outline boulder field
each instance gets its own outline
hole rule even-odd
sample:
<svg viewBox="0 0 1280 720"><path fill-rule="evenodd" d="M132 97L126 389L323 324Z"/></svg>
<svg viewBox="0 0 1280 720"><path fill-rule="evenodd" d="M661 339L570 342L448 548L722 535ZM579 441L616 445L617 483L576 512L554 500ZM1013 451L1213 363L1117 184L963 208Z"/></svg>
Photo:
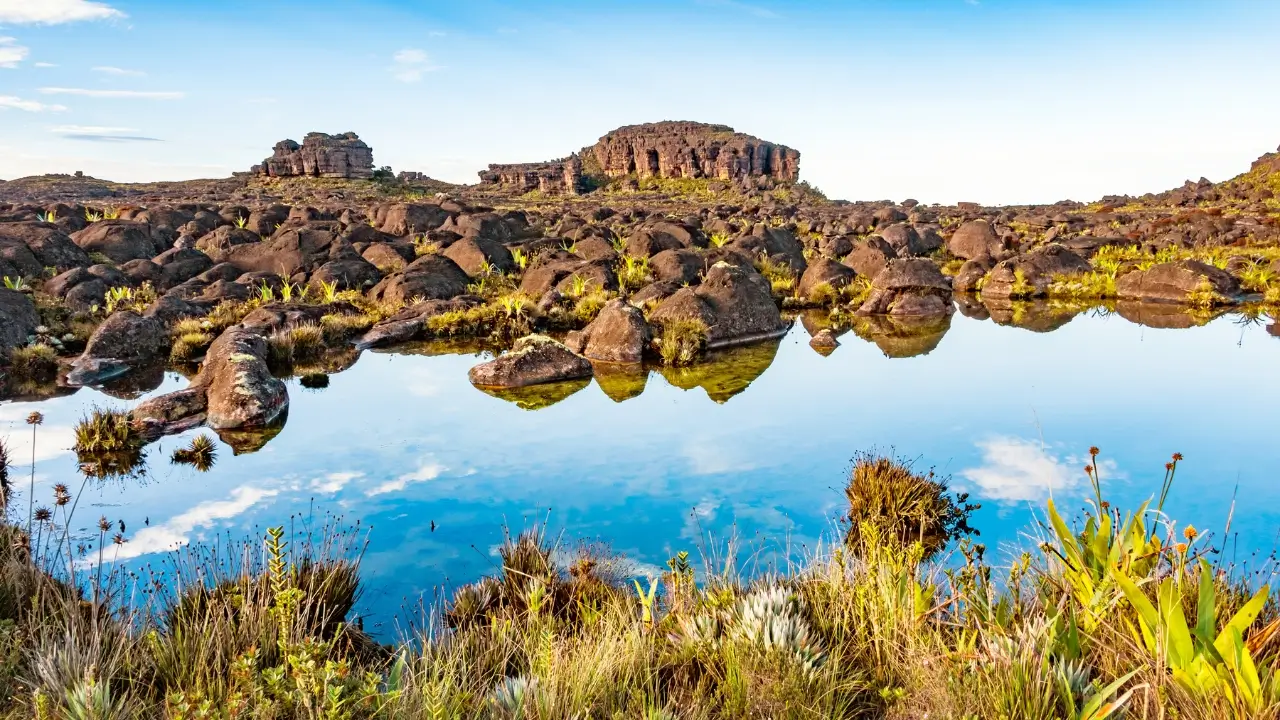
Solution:
<svg viewBox="0 0 1280 720"><path fill-rule="evenodd" d="M424 196L409 180L364 179L373 162L355 135L307 136L305 143L281 143L254 176L134 187L68 175L0 182L0 396L17 370L13 358L42 343L58 349L65 386L97 385L181 361L194 373L189 388L145 402L133 415L154 434L202 422L223 430L268 425L285 412L289 395L276 375L309 352L350 352L437 337L471 336L488 339L495 355L470 373L478 387L511 388L604 376L641 363L688 363L700 353L780 337L799 311L826 313L834 328L813 334L814 349L830 353L846 328L899 354L937 342L955 310L996 318L1014 315L1011 303L1048 298L1125 304L1131 316L1164 317L1138 305L1209 308L1248 302L1280 307L1280 154L1265 155L1248 173L1222 183L1194 182L1161 194L1021 207L830 201L797 179L798 152L714 126L674 123L616 130L594 147L583 172L597 172L608 184L548 202L536 173L519 194L498 180Z"/></svg>

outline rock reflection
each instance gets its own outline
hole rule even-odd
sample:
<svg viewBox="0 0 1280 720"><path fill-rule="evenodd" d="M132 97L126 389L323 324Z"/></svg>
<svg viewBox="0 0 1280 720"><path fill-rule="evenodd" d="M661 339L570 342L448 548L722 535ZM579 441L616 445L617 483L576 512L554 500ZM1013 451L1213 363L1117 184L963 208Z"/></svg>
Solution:
<svg viewBox="0 0 1280 720"><path fill-rule="evenodd" d="M908 358L927 354L936 348L951 326L952 314L938 316L903 317L880 315L857 316L853 321L852 330L855 335L876 345L888 358Z"/></svg>
<svg viewBox="0 0 1280 720"><path fill-rule="evenodd" d="M491 396L514 404L524 410L537 410L549 407L562 401L591 384L589 378L572 380L513 388L496 388L477 386L471 386Z"/></svg>
<svg viewBox="0 0 1280 720"><path fill-rule="evenodd" d="M1090 305L1044 300L1015 301L1001 298L983 297L982 301L992 321L1000 325L1016 327L1034 332L1050 332L1064 326L1080 314L1090 309Z"/></svg>
<svg viewBox="0 0 1280 720"><path fill-rule="evenodd" d="M284 410L276 420L269 425L264 427L232 429L215 429L216 433L222 441L232 448L234 455L243 455L257 452L282 432L287 420L288 411Z"/></svg>
<svg viewBox="0 0 1280 720"><path fill-rule="evenodd" d="M722 404L747 389L749 385L765 372L775 359L780 341L770 341L752 345L709 353L703 361L688 367L662 367L658 371L670 384L685 391L701 387L714 402Z"/></svg>
<svg viewBox="0 0 1280 720"><path fill-rule="evenodd" d="M1213 308L1194 308L1175 304L1137 301L1120 301L1116 303L1116 314L1135 324L1158 329L1186 329L1205 325L1224 314L1228 308L1223 307Z"/></svg>
<svg viewBox="0 0 1280 720"><path fill-rule="evenodd" d="M643 366L592 362L595 381L606 396L618 403L640 396L646 387L649 373Z"/></svg>

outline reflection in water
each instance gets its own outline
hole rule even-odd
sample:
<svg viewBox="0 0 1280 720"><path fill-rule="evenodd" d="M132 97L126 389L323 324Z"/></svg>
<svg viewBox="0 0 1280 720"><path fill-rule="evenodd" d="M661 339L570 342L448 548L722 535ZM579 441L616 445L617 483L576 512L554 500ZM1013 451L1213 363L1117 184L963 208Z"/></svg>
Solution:
<svg viewBox="0 0 1280 720"><path fill-rule="evenodd" d="M1184 329L1203 326L1224 314L1227 310L1221 307L1213 308L1190 308L1162 303L1121 300L1116 303L1116 311L1120 316L1133 323L1159 329Z"/></svg>
<svg viewBox="0 0 1280 720"><path fill-rule="evenodd" d="M807 346L810 334L833 327L826 313L807 313L782 341L725 351L692 368L642 370L599 365L595 379L496 400L471 386L466 371L494 351L483 344L449 341L367 353L315 392L290 379L289 421L259 433L223 435L219 460L206 474L166 460L206 430L195 429L152 445L147 482L90 483L84 499L86 537L98 515L126 521L131 532L124 557L143 564L173 545L257 533L265 526L333 514L374 527L364 565L369 581L365 610L383 618L439 584L465 582L493 568L486 550L501 541L502 528L544 518L568 539L601 537L639 562L659 566L678 549L696 551L707 538L739 537L751 558L803 551L830 536L845 505L841 489L853 453L890 446L933 467L985 505L972 519L993 551L1018 547L1050 492L1063 508L1077 507L1089 490L1082 468L1089 445L1103 447L1104 491L1118 505L1133 507L1157 490L1169 452L1185 453L1169 508L1176 518L1221 528L1237 485L1248 506L1236 509L1232 527L1242 548L1270 549L1280 514L1280 494L1270 474L1278 458L1272 436L1280 399L1280 377L1273 373L1280 347L1269 328L1227 317L1173 331L1135 325L1125 311L1076 313L1048 303L1021 303L1000 309L961 303L961 312L944 321L861 320L828 358ZM95 404L119 409L131 405L93 389L34 402L0 404L0 434L16 463L29 463L32 447L25 415L35 409L47 415L35 442L37 502L48 500L55 481L79 486L72 427ZM149 395L179 390L188 380L170 372ZM1248 377L1247 398L1231 382ZM970 318L987 312L1006 324Z"/></svg>
<svg viewBox="0 0 1280 720"><path fill-rule="evenodd" d="M478 390L492 396L512 403L521 409L533 411L540 410L556 404L585 388L591 383L586 377L564 381L512 388L505 388L474 386Z"/></svg>

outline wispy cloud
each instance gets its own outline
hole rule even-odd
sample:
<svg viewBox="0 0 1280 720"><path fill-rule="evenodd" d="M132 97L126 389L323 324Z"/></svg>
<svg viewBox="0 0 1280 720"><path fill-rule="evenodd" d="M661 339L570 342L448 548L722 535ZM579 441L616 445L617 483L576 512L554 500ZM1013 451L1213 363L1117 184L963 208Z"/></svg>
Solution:
<svg viewBox="0 0 1280 720"><path fill-rule="evenodd" d="M420 81L425 73L432 72L440 68L431 61L428 54L424 50L411 48L401 50L395 53L391 70L394 78L402 82L411 83Z"/></svg>
<svg viewBox="0 0 1280 720"><path fill-rule="evenodd" d="M160 141L159 138L137 135L139 131L134 128L72 125L63 125L50 128L51 132L68 139L98 142L153 142Z"/></svg>
<svg viewBox="0 0 1280 720"><path fill-rule="evenodd" d="M163 523L143 528L127 543L119 547L117 558L123 560L153 553L173 550L189 543L192 535L196 530L209 527L218 521L230 519L239 516L258 503L279 494L279 490L241 486L232 490L229 499L203 502Z"/></svg>
<svg viewBox="0 0 1280 720"><path fill-rule="evenodd" d="M184 92L118 90L102 90L78 88L45 87L38 89L40 93L50 95L69 95L96 98L120 98L143 99L174 100L186 97Z"/></svg>
<svg viewBox="0 0 1280 720"><path fill-rule="evenodd" d="M694 0L697 4L709 7L719 7L747 13L756 17L768 19L774 19L779 17L778 13L764 7L741 2L734 0Z"/></svg>
<svg viewBox="0 0 1280 720"><path fill-rule="evenodd" d="M25 100L16 96L0 96L0 109L5 109L9 108L21 110L28 112L61 112L67 109L65 106L56 104L47 104L32 100Z"/></svg>
<svg viewBox="0 0 1280 720"><path fill-rule="evenodd" d="M381 484L369 490L366 495L371 497L404 490L409 484L434 480L438 477L447 469L433 460L423 460L417 470Z"/></svg>
<svg viewBox="0 0 1280 720"><path fill-rule="evenodd" d="M16 68L29 54L29 48L17 44L15 37L4 36L0 38L0 68L5 68L9 69Z"/></svg>
<svg viewBox="0 0 1280 720"><path fill-rule="evenodd" d="M365 473L357 471L347 471L328 474L321 478L314 479L310 482L309 487L317 492L328 493L337 493L353 480L363 477Z"/></svg>
<svg viewBox="0 0 1280 720"><path fill-rule="evenodd" d="M58 65L54 63L46 62L35 62L32 67L41 68L51 68L58 67Z"/></svg>
<svg viewBox="0 0 1280 720"><path fill-rule="evenodd" d="M1004 502L1043 502L1052 494L1074 494L1084 488L1087 478L1083 470L1087 460L1072 456L1060 457L1038 442L1012 437L997 437L976 444L982 452L983 462L979 467L966 469L958 473L963 482L971 483L976 494L983 498ZM1112 479L1125 477L1113 462L1102 462L1101 467L1105 476Z"/></svg>
<svg viewBox="0 0 1280 720"><path fill-rule="evenodd" d="M126 17L124 13L104 3L87 0L0 0L0 22L16 24L58 24L81 21L112 19L118 19Z"/></svg>
<svg viewBox="0 0 1280 720"><path fill-rule="evenodd" d="M103 74L117 76L128 76L139 77L147 75L142 71L126 69L112 66L98 66L92 68L92 71Z"/></svg>

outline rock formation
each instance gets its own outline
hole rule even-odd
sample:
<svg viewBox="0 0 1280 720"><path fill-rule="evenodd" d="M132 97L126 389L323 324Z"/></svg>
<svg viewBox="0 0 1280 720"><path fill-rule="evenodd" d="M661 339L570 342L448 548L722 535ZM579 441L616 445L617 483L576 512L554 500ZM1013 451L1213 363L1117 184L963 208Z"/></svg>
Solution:
<svg viewBox="0 0 1280 720"><path fill-rule="evenodd" d="M668 121L622 127L602 137L591 150L605 175L612 178L635 174L641 178L715 178L723 180L736 180L747 177L767 177L793 183L798 177L800 155L798 151L734 131L732 127L684 121Z"/></svg>
<svg viewBox="0 0 1280 720"><path fill-rule="evenodd" d="M313 132L306 135L301 145L292 140L285 140L275 144L273 155L251 170L255 174L274 177L304 176L351 179L369 179L373 177L373 161L371 148L352 132L332 136L324 133Z"/></svg>
<svg viewBox="0 0 1280 720"><path fill-rule="evenodd" d="M575 154L563 159L539 163L507 164L490 164L488 170L480 172L481 184L496 185L522 193L536 190L549 194L576 194L581 190L583 169L581 158Z"/></svg>
<svg viewBox="0 0 1280 720"><path fill-rule="evenodd" d="M798 179L799 151L736 132L729 126L683 121L667 121L622 127L607 134L594 145L564 159L540 163L494 164L479 173L482 185L496 186L522 193L537 190L552 194L576 194L583 188L584 162L604 179L631 176L642 178L700 178L736 181L748 178L766 178L793 183Z"/></svg>

